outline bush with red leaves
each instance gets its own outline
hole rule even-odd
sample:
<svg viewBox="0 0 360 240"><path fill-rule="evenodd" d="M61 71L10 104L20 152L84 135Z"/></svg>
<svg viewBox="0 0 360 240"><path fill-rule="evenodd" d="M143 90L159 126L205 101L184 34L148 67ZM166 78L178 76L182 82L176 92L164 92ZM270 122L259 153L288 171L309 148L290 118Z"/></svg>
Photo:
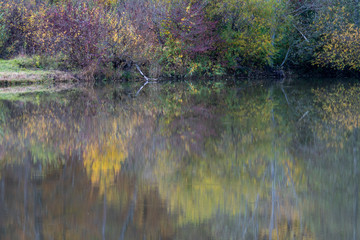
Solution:
<svg viewBox="0 0 360 240"><path fill-rule="evenodd" d="M179 5L172 8L169 14L168 18L170 22L168 29L169 34L172 39L177 40L181 42L183 47L182 48L183 54L188 56L193 59L200 54L205 54L216 49L216 43L219 39L218 35L216 31L216 22L207 20L205 13L205 7L202 3L198 2L192 3L187 3L187 1L182 1Z"/></svg>
<svg viewBox="0 0 360 240"><path fill-rule="evenodd" d="M106 29L101 20L103 13L101 6L91 7L85 1L77 5L71 2L69 2L64 5L53 6L47 10L40 21L42 21L46 24L40 24L39 35L43 35L40 43L42 50L51 54L62 53L68 57L70 65L83 68L100 62L104 54L104 45L103 40L105 39Z"/></svg>

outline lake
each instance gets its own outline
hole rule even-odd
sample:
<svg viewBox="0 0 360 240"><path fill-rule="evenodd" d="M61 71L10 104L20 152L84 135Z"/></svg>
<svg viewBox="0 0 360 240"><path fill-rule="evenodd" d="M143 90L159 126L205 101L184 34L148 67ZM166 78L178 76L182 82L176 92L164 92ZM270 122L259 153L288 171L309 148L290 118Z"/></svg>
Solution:
<svg viewBox="0 0 360 240"><path fill-rule="evenodd" d="M231 80L202 82L173 82L149 84L136 95L142 83L84 85L80 84L58 84L40 87L24 86L0 90L0 239L210 239L360 239L359 207L360 159L360 84L353 81L340 82L324 79L280 83L252 82Z"/></svg>

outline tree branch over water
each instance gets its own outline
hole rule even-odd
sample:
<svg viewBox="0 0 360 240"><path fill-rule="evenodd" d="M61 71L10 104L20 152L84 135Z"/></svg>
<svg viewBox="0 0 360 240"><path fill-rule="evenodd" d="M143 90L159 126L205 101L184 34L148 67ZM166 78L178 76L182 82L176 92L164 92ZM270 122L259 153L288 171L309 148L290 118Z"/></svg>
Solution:
<svg viewBox="0 0 360 240"><path fill-rule="evenodd" d="M138 96L141 91L146 85L152 81L156 81L158 80L154 78L150 78L145 75L141 70L139 66L136 63L136 67L137 69L140 73L145 79L146 81L140 88L136 93L135 96Z"/></svg>

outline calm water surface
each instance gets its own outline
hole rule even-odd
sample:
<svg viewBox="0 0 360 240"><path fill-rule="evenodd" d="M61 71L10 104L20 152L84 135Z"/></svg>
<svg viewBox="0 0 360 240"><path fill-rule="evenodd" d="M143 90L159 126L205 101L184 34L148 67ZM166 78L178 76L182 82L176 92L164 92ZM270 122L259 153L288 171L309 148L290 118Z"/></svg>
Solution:
<svg viewBox="0 0 360 240"><path fill-rule="evenodd" d="M0 101L0 239L234 239L360 239L359 203L360 141L359 130L360 108L360 83L273 84L193 83L149 84L134 98L139 85L119 85L56 87L52 90L29 93L5 94Z"/></svg>

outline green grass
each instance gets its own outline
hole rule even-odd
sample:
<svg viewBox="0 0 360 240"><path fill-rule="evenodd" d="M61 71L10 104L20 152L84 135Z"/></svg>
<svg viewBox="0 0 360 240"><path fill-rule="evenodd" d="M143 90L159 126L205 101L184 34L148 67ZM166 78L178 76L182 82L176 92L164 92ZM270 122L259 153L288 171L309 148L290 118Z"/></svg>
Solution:
<svg viewBox="0 0 360 240"><path fill-rule="evenodd" d="M15 72L26 71L30 71L33 69L29 69L21 66L30 66L32 59L27 57L19 57L17 58L16 58L8 60L0 59L0 72Z"/></svg>
<svg viewBox="0 0 360 240"><path fill-rule="evenodd" d="M30 66L32 59L25 57L14 58L16 59L4 60L0 60L0 83L10 83L35 82L41 82L45 81L47 77L52 72L41 70L42 69L31 68L21 67L24 66Z"/></svg>
<svg viewBox="0 0 360 240"><path fill-rule="evenodd" d="M34 74L43 75L49 73L50 71L43 70L38 68L36 68L32 62L33 61L31 58L27 57L19 57L14 59L6 60L0 59L0 73L21 73ZM33 65L35 67L30 68L29 67Z"/></svg>
<svg viewBox="0 0 360 240"><path fill-rule="evenodd" d="M15 59L11 60L0 60L0 72L17 72L21 71L21 70L20 66L16 63Z"/></svg>
<svg viewBox="0 0 360 240"><path fill-rule="evenodd" d="M64 72L52 70L47 70L41 69L36 67L37 63L35 59L28 57L18 57L13 59L7 60L0 59L0 86L2 82L3 83L26 83L43 82L48 80L57 78L58 79L63 79L70 78L67 80L71 80L71 74L67 74Z"/></svg>

